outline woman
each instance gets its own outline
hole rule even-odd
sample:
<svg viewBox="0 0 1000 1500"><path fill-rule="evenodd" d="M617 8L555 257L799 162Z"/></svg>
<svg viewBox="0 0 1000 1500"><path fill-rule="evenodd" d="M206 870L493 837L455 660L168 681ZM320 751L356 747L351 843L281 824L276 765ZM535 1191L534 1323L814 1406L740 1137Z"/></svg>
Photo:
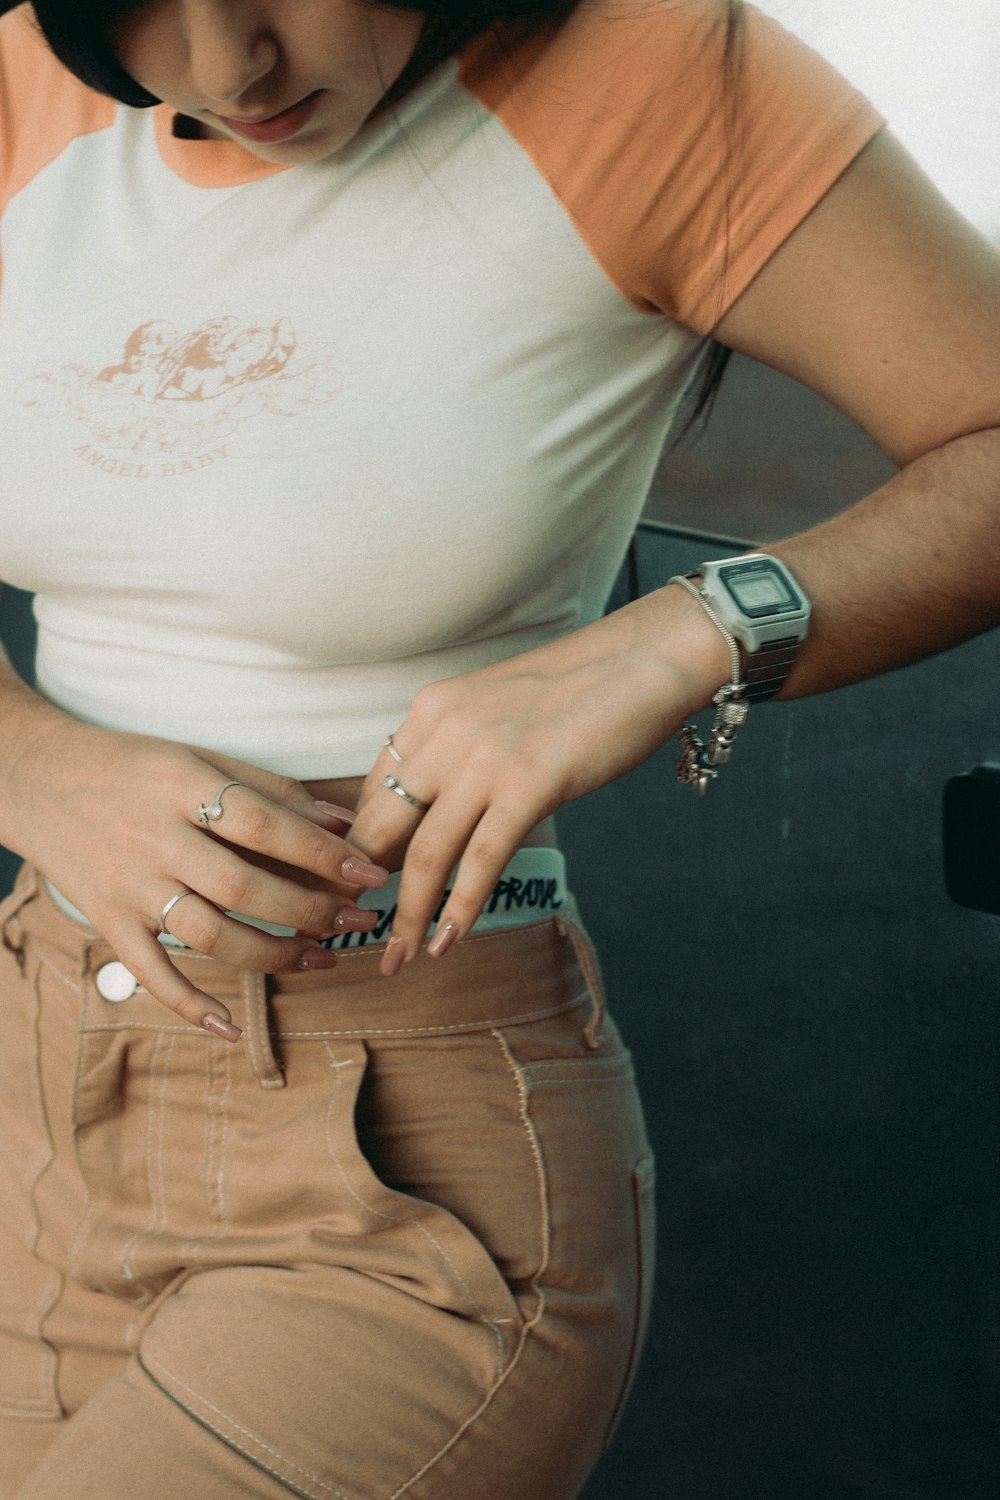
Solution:
<svg viewBox="0 0 1000 1500"><path fill-rule="evenodd" d="M743 657L696 587L676 584L599 619L671 417L711 338L789 371L849 411L902 466L894 481L834 521L772 550L813 609L809 634L756 696L815 692L914 660L996 622L1000 290L996 253L944 205L861 98L756 10L722 2L372 6L348 0L158 0L90 5L51 0L34 7L57 63L22 6L0 26L4 261L2 577L37 592L39 694L2 680L0 836L28 865L4 908L4 1265L0 1482L5 1497L470 1496L485 1500L576 1496L613 1427L641 1341L649 1279L649 1157L630 1073L566 888L550 814L645 758L720 694L720 727L707 752L688 737L690 780L710 780L746 703ZM281 356L260 367L228 357L264 330ZM144 378L108 381L122 350L138 349ZM606 851L609 879L628 879L627 851Z"/></svg>

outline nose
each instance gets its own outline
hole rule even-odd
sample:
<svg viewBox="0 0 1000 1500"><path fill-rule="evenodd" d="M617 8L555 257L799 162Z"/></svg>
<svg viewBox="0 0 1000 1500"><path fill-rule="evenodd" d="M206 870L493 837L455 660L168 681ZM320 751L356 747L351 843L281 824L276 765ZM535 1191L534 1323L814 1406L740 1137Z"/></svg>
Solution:
<svg viewBox="0 0 1000 1500"><path fill-rule="evenodd" d="M273 70L278 60L279 50L276 39L255 14L257 6L232 3L228 0L193 0L185 8L185 28L188 50L188 66L192 83L211 108L212 103L227 105L237 101Z"/></svg>

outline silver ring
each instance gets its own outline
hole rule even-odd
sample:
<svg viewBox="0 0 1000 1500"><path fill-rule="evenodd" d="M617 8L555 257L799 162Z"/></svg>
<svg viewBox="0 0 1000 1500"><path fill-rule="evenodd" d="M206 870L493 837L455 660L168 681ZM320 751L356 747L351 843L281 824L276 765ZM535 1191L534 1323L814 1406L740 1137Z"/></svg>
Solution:
<svg viewBox="0 0 1000 1500"><path fill-rule="evenodd" d="M197 893L189 889L185 889L172 896L164 906L160 914L160 936L169 932L166 923L167 917L176 904L188 896L196 894Z"/></svg>
<svg viewBox="0 0 1000 1500"><path fill-rule="evenodd" d="M211 804L200 804L197 813L198 821L207 828L210 822L216 822L222 818L224 810L222 803L222 797L229 788L240 785L237 781L228 781L220 788Z"/></svg>
<svg viewBox="0 0 1000 1500"><path fill-rule="evenodd" d="M391 733L384 743L384 748L387 749L390 755L398 764L402 764L403 758L396 748L393 742L393 736Z"/></svg>
<svg viewBox="0 0 1000 1500"><path fill-rule="evenodd" d="M393 792L418 810L425 811L430 807L430 803L423 801L412 794L403 787L392 774L384 776L382 783L383 787Z"/></svg>

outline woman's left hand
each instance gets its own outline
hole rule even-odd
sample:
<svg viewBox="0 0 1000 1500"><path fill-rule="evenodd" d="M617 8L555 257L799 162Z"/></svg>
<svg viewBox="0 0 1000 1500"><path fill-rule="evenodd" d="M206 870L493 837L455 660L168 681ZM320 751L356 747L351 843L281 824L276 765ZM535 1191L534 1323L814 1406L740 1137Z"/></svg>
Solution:
<svg viewBox="0 0 1000 1500"><path fill-rule="evenodd" d="M352 844L383 864L405 847L399 900L382 973L393 974L418 950L455 866L458 870L429 951L436 956L472 927L507 862L535 826L560 805L608 782L645 759L677 729L685 716L703 706L729 674L726 644L696 603L677 587L663 589L559 641L492 666L429 685L418 694L409 714L392 736L399 762L384 748L366 779L351 836ZM402 788L428 808L416 807L384 786L384 777L393 775Z"/></svg>

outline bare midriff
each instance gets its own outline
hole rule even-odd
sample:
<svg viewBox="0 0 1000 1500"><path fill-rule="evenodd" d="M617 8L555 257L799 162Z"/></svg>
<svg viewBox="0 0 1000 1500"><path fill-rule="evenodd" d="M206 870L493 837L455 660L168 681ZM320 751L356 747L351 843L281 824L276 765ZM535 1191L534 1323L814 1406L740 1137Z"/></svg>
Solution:
<svg viewBox="0 0 1000 1500"><path fill-rule="evenodd" d="M364 781L362 776L346 778L309 781L303 782L307 789L316 799L326 801L352 810L356 808ZM534 827L521 841L521 847L558 847L558 843L554 818L548 817ZM398 857L387 861L389 868L396 868L402 863L402 853ZM386 791L382 795L391 795Z"/></svg>

